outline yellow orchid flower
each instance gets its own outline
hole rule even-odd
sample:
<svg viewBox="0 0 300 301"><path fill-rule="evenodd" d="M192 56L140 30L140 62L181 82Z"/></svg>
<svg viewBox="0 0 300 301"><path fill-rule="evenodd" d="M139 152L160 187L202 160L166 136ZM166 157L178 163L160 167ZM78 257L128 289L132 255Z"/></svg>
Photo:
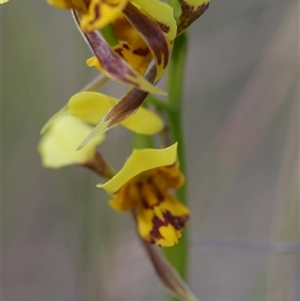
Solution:
<svg viewBox="0 0 300 301"><path fill-rule="evenodd" d="M0 0L0 4L3 4L9 1L10 0Z"/></svg>
<svg viewBox="0 0 300 301"><path fill-rule="evenodd" d="M114 177L104 184L99 184L96 186L102 188L114 197L109 203L111 207L120 212L129 211L133 211L135 215L140 236L146 241L150 243L155 243L164 247L169 247L177 244L181 236L181 233L189 216L189 210L172 195L168 190L178 188L184 183L184 177L179 170L176 163L177 155L177 142L170 147L163 149L135 149L122 168Z"/></svg>

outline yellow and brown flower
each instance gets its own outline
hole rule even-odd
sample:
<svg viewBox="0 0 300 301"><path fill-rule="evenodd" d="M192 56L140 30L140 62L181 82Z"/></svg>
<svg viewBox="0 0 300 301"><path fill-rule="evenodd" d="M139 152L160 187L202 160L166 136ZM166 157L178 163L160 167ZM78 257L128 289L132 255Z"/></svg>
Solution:
<svg viewBox="0 0 300 301"><path fill-rule="evenodd" d="M179 170L176 162L177 156L177 142L170 147L163 149L135 149L123 167L113 178L104 184L96 185L107 191L114 198L108 203L116 210L122 212L129 211L133 211L135 215L140 236L146 241L150 243L155 243L161 246L168 247L172 246L178 242L181 236L182 231L189 217L189 210L169 192L169 190L178 188L184 183L184 177Z"/></svg>

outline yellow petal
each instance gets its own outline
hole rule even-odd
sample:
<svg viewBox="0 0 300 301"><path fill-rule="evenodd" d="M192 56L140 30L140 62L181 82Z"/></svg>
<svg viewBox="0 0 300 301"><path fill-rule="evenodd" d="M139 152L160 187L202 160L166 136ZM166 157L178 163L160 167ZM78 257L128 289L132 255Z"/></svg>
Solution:
<svg viewBox="0 0 300 301"><path fill-rule="evenodd" d="M171 224L166 225L168 226L163 226L159 228L159 231L163 238L157 240L156 243L161 246L164 247L168 247L173 246L173 245L178 243L181 236L181 233L175 229L174 228Z"/></svg>
<svg viewBox="0 0 300 301"><path fill-rule="evenodd" d="M134 149L131 155L126 162L121 170L110 180L104 184L98 184L97 187L105 189L108 193L112 193L116 192L129 180L135 176L147 170L162 166L166 166L174 164L176 160L177 154L177 142L171 146L164 149Z"/></svg>
<svg viewBox="0 0 300 301"><path fill-rule="evenodd" d="M66 114L60 118L51 126L47 132L41 139L38 146L38 150L42 158L42 163L44 167L51 168L59 168L63 166L74 164L84 164L93 158L96 146L102 142L104 138L103 134L92 142L85 148L77 152L76 149L81 140L90 132L91 128L78 119Z"/></svg>
<svg viewBox="0 0 300 301"><path fill-rule="evenodd" d="M176 217L180 217L185 218L186 216L186 220L187 220L190 213L188 208L182 204L179 200L172 195L168 193L168 196L164 201L160 203L159 208L162 212L169 212L172 216Z"/></svg>
<svg viewBox="0 0 300 301"><path fill-rule="evenodd" d="M150 233L153 227L152 218L153 220L154 215L153 211L149 209L145 209L141 204L139 204L136 209L136 215L138 231L141 237L148 242L153 242L152 237L151 239Z"/></svg>
<svg viewBox="0 0 300 301"><path fill-rule="evenodd" d="M95 125L99 123L106 114L117 101L117 99L104 94L90 91L82 92L77 93L71 97L68 103L69 110L69 114L75 117L77 117L86 122Z"/></svg>
<svg viewBox="0 0 300 301"><path fill-rule="evenodd" d="M166 35L170 41L174 40L176 36L177 28L176 21L174 17L173 10L173 8L169 5L160 1L156 0L144 1L146 0L134 0L130 1L138 5L149 15L157 22L158 22L160 26L166 34Z"/></svg>
<svg viewBox="0 0 300 301"><path fill-rule="evenodd" d="M104 94L95 92L87 91L89 92L80 92L72 96L68 103L69 109L69 114L73 116L77 117L84 121L95 125L99 123L106 114L117 102L117 98L110 97ZM140 107L135 114L132 115L120 123L122 125L128 129L136 133L148 135L154 134L162 130L164 126L162 119L156 114L146 108Z"/></svg>
<svg viewBox="0 0 300 301"><path fill-rule="evenodd" d="M158 115L151 111L145 108L141 107L140 107L137 112L126 119L122 122L121 121L121 125L134 132L140 134L148 135L152 135L161 131L163 130L164 124L162 120Z"/></svg>
<svg viewBox="0 0 300 301"><path fill-rule="evenodd" d="M68 111L68 106L66 105L62 108L49 119L43 127L40 132L40 134L44 134L56 120L57 120Z"/></svg>
<svg viewBox="0 0 300 301"><path fill-rule="evenodd" d="M134 205L135 205L135 199L138 198L138 194L137 187L134 185L124 185L119 191L116 195L117 196L113 199L109 201L109 205L115 210L121 212L130 211L132 210Z"/></svg>
<svg viewBox="0 0 300 301"><path fill-rule="evenodd" d="M81 27L84 32L88 32L92 31L96 29L100 29L107 25L117 18L119 14L125 7L129 0L91 0L89 5L89 9L88 14L82 16Z"/></svg>
<svg viewBox="0 0 300 301"><path fill-rule="evenodd" d="M10 0L0 0L0 4L3 4L9 1Z"/></svg>
<svg viewBox="0 0 300 301"><path fill-rule="evenodd" d="M87 6L84 0L47 0L48 3L58 8L65 9L74 9L79 11L82 13L88 12L87 11Z"/></svg>

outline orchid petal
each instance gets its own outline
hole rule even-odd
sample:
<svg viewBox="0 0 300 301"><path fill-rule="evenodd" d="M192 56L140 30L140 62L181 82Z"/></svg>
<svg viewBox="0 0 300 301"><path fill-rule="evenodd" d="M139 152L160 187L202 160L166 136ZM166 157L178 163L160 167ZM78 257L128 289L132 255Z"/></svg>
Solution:
<svg viewBox="0 0 300 301"><path fill-rule="evenodd" d="M107 182L103 184L98 184L97 187L102 188L110 194L114 194L129 180L139 174L147 170L162 166L168 166L173 164L176 162L177 154L177 142L172 145L164 149L134 149L131 155L126 162L121 170L111 179Z"/></svg>
<svg viewBox="0 0 300 301"><path fill-rule="evenodd" d="M58 8L65 9L73 9L77 10L82 13L86 13L87 11L87 4L82 0L47 0L48 3Z"/></svg>
<svg viewBox="0 0 300 301"><path fill-rule="evenodd" d="M83 15L81 22L81 27L84 32L90 32L97 29L102 28L112 22L119 14L125 7L130 0L91 0L89 7L88 14Z"/></svg>
<svg viewBox="0 0 300 301"><path fill-rule="evenodd" d="M101 93L93 92L81 92L72 96L68 104L69 108L69 114L91 124L95 124L99 123L109 110L117 103L117 99L106 95ZM140 107L135 114L131 116L122 122L121 121L121 125L136 133L148 135L151 135L158 132L162 130L164 125L162 119L158 115L151 111L145 108Z"/></svg>
<svg viewBox="0 0 300 301"><path fill-rule="evenodd" d="M169 52L171 48L171 43L166 37L161 29L157 23L150 19L132 4L129 2L125 8L123 13L133 27L137 30L144 41L148 46L151 52L156 64L157 76L156 74L155 82L157 82L162 76L168 64L169 58Z"/></svg>
<svg viewBox="0 0 300 301"><path fill-rule="evenodd" d="M143 11L144 11L154 19L158 24L162 30L163 30L170 41L174 40L176 36L177 28L176 21L174 17L173 8L169 5L158 0L145 1L143 0L132 0L131 2L140 6Z"/></svg>
<svg viewBox="0 0 300 301"><path fill-rule="evenodd" d="M63 166L75 164L84 164L89 162L94 156L96 146L100 144L104 139L104 135L100 136L91 143L84 149L76 152L76 148L79 142L90 132L91 128L78 119L66 114L54 122L46 133L41 139L38 146L38 150L42 158L42 163L44 167L51 168L59 168Z"/></svg>
<svg viewBox="0 0 300 301"><path fill-rule="evenodd" d="M179 0L182 12L177 22L177 35L179 35L186 29L197 19L208 9L210 0Z"/></svg>
<svg viewBox="0 0 300 301"><path fill-rule="evenodd" d="M44 134L50 127L55 121L68 111L68 106L66 105L62 108L49 119L43 127L40 132L40 134Z"/></svg>

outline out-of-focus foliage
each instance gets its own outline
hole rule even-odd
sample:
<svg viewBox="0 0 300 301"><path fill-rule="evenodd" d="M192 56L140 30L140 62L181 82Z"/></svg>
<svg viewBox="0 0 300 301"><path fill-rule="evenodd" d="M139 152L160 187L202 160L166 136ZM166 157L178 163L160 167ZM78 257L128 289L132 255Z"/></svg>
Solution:
<svg viewBox="0 0 300 301"><path fill-rule="evenodd" d="M297 267L298 263L297 244L299 233L298 172L299 118L298 55L299 51L298 2L279 0L229 1L214 0L205 14L194 24L190 35L191 43L186 82L184 113L189 172L187 178L189 182L191 206L191 288L200 300L229 301L296 301L298 297ZM51 170L42 169L36 148L40 129L50 116L65 104L72 95L97 73L84 64L90 53L74 25L70 13L50 8L45 1L15 0L2 6L2 102L3 268L3 300L21 301L84 300L118 301L164 300L146 256L135 238L130 218L113 212L107 204L108 197L94 185L100 180L79 167ZM111 131L103 146L103 153L120 167L130 152L130 135L125 129L118 128ZM124 90L109 83L105 91L120 96Z"/></svg>

